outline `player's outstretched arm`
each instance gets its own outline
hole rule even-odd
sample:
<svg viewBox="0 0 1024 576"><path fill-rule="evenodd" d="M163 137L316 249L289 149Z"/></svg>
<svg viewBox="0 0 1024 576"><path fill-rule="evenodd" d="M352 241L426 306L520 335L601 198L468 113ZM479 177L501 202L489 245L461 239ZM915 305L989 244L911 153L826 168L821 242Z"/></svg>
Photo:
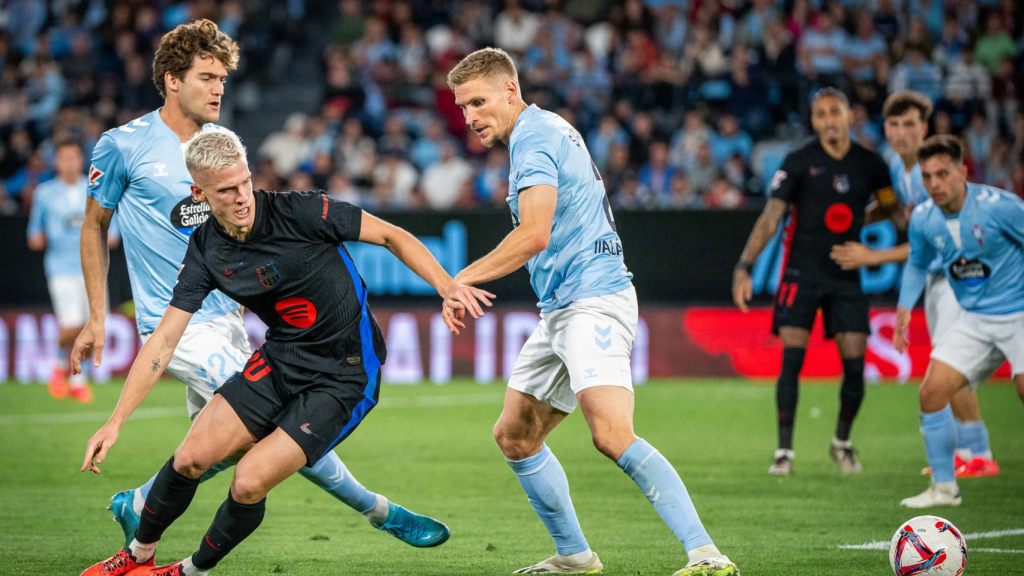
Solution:
<svg viewBox="0 0 1024 576"><path fill-rule="evenodd" d="M166 367L179 340L187 327L192 314L179 309L173 306L169 306L156 330L144 345L133 363L114 412L108 421L88 442L81 471L91 470L97 474L101 473L96 464L102 463L109 449L116 443L121 426L145 398ZM80 357L73 356L72 360L75 366L76 372L80 371Z"/></svg>
<svg viewBox="0 0 1024 576"><path fill-rule="evenodd" d="M496 297L489 292L457 282L450 276L421 242L406 230L363 212L361 218L359 241L385 247L414 272L434 287L445 302L445 306L453 310L466 310L475 318L481 317L484 313L480 305L491 306L490 300ZM446 322L455 319L446 314L445 318ZM463 326L456 319L454 325ZM449 328L457 332L450 323Z"/></svg>
<svg viewBox="0 0 1024 576"><path fill-rule="evenodd" d="M849 241L840 245L834 245L829 256L844 270L851 270L869 266L877 266L887 263L902 263L907 261L910 250L909 243L905 243L892 248L875 250L868 247L858 242Z"/></svg>
<svg viewBox="0 0 1024 576"><path fill-rule="evenodd" d="M775 234L782 219L786 213L788 206L787 202L779 198L770 198L758 219L738 262L735 268L732 288L734 303L744 312L748 311L747 303L752 299L752 286L750 271L761 253Z"/></svg>
<svg viewBox="0 0 1024 576"><path fill-rule="evenodd" d="M532 258L547 248L550 238L557 201L557 189L549 185L535 185L519 191L519 224L495 249L460 272L456 277L456 281L470 285L476 285L503 277L522 267Z"/></svg>
<svg viewBox="0 0 1024 576"><path fill-rule="evenodd" d="M105 342L105 318L107 303L107 278L109 259L108 231L114 210L103 208L93 197L87 197L86 202L86 213L81 229L81 238L80 253L90 312L89 321L77 337L74 345L73 354L83 358L94 356L94 365L98 366L101 361L102 352Z"/></svg>

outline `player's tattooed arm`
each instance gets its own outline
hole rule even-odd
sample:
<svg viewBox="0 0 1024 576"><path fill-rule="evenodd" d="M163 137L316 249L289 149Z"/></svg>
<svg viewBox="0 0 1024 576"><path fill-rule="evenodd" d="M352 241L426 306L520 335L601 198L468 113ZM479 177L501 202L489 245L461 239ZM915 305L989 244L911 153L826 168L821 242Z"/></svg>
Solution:
<svg viewBox="0 0 1024 576"><path fill-rule="evenodd" d="M770 198L757 221L740 258L734 270L733 287L733 295L734 303L744 312L748 311L747 303L752 299L752 284L749 271L776 232L780 223L788 208L788 203L778 198Z"/></svg>
<svg viewBox="0 0 1024 576"><path fill-rule="evenodd" d="M151 370L152 372L156 372L160 370L161 366L160 360L158 359L154 359L153 361L152 359Z"/></svg>

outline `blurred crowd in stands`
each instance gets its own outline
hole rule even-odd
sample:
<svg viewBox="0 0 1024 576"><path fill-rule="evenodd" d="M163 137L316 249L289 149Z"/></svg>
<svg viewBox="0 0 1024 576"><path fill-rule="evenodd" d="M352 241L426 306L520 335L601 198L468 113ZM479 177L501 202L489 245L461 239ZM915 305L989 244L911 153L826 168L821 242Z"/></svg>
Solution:
<svg viewBox="0 0 1024 576"><path fill-rule="evenodd" d="M321 58L322 100L316 110L296 111L261 143L249 142L256 187L283 190L319 188L373 210L472 209L503 206L507 192L508 154L505 145L484 149L465 123L446 82L447 71L463 56L484 45L501 47L515 57L526 101L557 112L580 131L603 178L613 206L620 209L728 209L763 204L766 183L795 141L809 134L809 96L821 86L836 86L850 95L854 117L852 135L858 143L888 155L880 118L882 101L895 90L910 89L925 93L936 104L929 131L961 135L967 144L971 179L1024 193L1024 5L1019 0L342 0L330 8L335 20ZM187 19L208 16L243 45L240 76L261 74L276 47L302 34L303 1L103 2L99 0L2 1L0 48L0 174L11 206L47 173L54 139L71 130L90 146L101 133L160 105L148 73L153 45L163 31Z"/></svg>

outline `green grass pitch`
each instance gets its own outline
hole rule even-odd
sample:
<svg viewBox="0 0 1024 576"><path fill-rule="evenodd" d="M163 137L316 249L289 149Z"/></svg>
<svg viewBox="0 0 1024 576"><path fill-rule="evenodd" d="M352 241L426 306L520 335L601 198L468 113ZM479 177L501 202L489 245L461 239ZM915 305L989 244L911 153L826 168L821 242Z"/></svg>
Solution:
<svg viewBox="0 0 1024 576"><path fill-rule="evenodd" d="M840 550L837 546L889 539L900 523L918 513L899 507L899 500L925 489L923 444L919 435L916 386L871 386L852 436L865 468L862 475L843 478L826 455L838 406L836 385L803 385L797 422L795 474L776 479L766 474L775 440L773 387L731 380L658 381L636 388L636 430L672 462L686 483L703 521L719 548L736 562L745 576L889 575L885 550ZM361 517L296 475L271 493L263 526L216 568L220 575L503 575L551 555L554 546L491 438L491 429L500 412L503 386L459 382L446 385L384 386L381 404L337 451L363 485L415 510L444 520L452 529L452 540L437 549L416 550L372 529ZM140 485L167 460L188 429L182 385L163 381L141 407L141 417L128 421L99 476L79 472L85 443L114 407L119 385L96 386L96 402L88 406L50 399L43 386L1 385L0 394L0 575L73 575L118 550L122 533L104 508L114 492ZM582 415L576 413L551 435L549 443L566 470L582 528L611 576L667 576L686 563L684 551L630 479L592 447ZM963 506L929 511L953 521L965 534L1024 528L1024 409L1011 386L993 385L980 389L980 402L1003 473L995 478L962 480ZM202 485L190 509L165 535L157 553L157 561L176 561L193 552L229 487L230 472ZM966 575L1024 574L1024 534L969 541L969 547L1002 550L971 552Z"/></svg>

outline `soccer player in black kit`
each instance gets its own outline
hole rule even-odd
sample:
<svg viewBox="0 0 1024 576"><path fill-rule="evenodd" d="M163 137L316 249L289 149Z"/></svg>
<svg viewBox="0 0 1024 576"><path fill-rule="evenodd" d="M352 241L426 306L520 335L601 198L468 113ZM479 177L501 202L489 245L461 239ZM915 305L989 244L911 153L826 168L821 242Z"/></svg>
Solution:
<svg viewBox="0 0 1024 576"><path fill-rule="evenodd" d="M195 182L191 189L196 202L208 202L212 217L193 231L169 306L155 332L137 356L111 419L89 441L82 470L94 470L115 442L121 425L147 394L167 364L192 315L210 292L217 288L256 314L268 327L265 344L251 356L243 370L230 377L196 419L184 441L158 475L147 498L141 522L129 547L86 570L83 575L118 575L203 576L261 524L267 492L302 467L313 464L353 431L378 401L381 366L386 354L383 337L368 307L366 289L342 242L356 240L386 247L444 297L446 324L455 333L462 324L454 315L479 317L492 294L456 283L415 237L346 203L332 200L321 192L270 193L253 189L243 146L233 133L213 131L197 135L188 145L185 162ZM225 458L241 452L229 493L195 554L181 562L155 568L155 546L166 528L188 508L204 471Z"/></svg>
<svg viewBox="0 0 1024 576"><path fill-rule="evenodd" d="M850 429L864 396L864 359L870 327L868 299L861 289L859 270L844 271L829 257L833 245L860 240L860 231L866 220L902 214L891 185L888 166L879 155L850 141L849 128L851 115L846 95L828 87L817 92L812 101L812 125L819 138L788 154L770 185L771 196L750 237L733 273L733 300L745 313L752 294L750 270L788 211L790 218L785 234L785 254L781 281L774 299L773 331L783 342L782 367L776 390L779 442L769 474L789 475L793 459L792 440L798 393L798 377L803 365L810 332L820 307L827 338L835 338L842 359L843 371L838 422L829 453L844 474L862 471L850 442Z"/></svg>

